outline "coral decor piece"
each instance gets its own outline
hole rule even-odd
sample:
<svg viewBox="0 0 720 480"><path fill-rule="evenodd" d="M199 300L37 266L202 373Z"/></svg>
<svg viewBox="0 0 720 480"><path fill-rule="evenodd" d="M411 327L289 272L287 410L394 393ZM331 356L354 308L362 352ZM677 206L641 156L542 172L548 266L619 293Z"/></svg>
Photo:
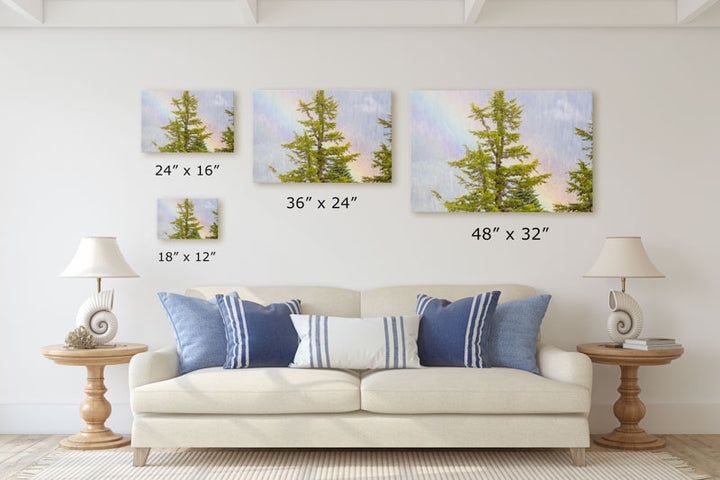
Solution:
<svg viewBox="0 0 720 480"><path fill-rule="evenodd" d="M68 333L65 339L66 348L81 349L95 349L95 338L88 329L83 326L80 326Z"/></svg>

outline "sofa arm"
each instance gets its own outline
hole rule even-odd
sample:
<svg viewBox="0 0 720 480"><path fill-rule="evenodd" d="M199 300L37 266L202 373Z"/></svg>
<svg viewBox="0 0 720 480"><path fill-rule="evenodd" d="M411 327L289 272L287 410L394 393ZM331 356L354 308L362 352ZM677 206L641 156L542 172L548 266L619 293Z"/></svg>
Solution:
<svg viewBox="0 0 720 480"><path fill-rule="evenodd" d="M165 380L178 376L179 360L175 344L156 351L147 352L136 355L131 359L129 367L129 383L131 393L136 387Z"/></svg>
<svg viewBox="0 0 720 480"><path fill-rule="evenodd" d="M537 361L540 375L553 380L580 385L592 392L592 362L587 356L578 352L572 352L566 351L551 345L539 344L537 350Z"/></svg>

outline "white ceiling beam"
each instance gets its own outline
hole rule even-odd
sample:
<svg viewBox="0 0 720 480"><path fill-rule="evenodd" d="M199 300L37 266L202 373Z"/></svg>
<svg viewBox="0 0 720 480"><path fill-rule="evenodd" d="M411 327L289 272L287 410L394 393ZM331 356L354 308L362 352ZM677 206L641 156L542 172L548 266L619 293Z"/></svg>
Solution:
<svg viewBox="0 0 720 480"><path fill-rule="evenodd" d="M255 25L256 16L251 13L250 1L255 4L257 0L85 0L45 0L45 26L72 27L215 27Z"/></svg>
<svg viewBox="0 0 720 480"><path fill-rule="evenodd" d="M677 0L677 24L688 24L697 18L705 12L719 0Z"/></svg>
<svg viewBox="0 0 720 480"><path fill-rule="evenodd" d="M478 26L500 27L654 27L675 25L676 0L511 0L488 0L477 23Z"/></svg>
<svg viewBox="0 0 720 480"><path fill-rule="evenodd" d="M462 0L449 1L445 0L278 0L260 0L260 7L263 26L328 27L366 27L442 26L461 25L464 13Z"/></svg>
<svg viewBox="0 0 720 480"><path fill-rule="evenodd" d="M475 24L478 20L480 16L482 10L487 0L464 0L464 24Z"/></svg>
<svg viewBox="0 0 720 480"><path fill-rule="evenodd" d="M2 2L24 18L35 24L42 24L44 20L44 9L43 0L2 0Z"/></svg>
<svg viewBox="0 0 720 480"><path fill-rule="evenodd" d="M257 4L257 0L239 0L240 6L244 13L244 17L247 19L247 23L251 23L256 24L258 21Z"/></svg>
<svg viewBox="0 0 720 480"><path fill-rule="evenodd" d="M444 27L453 26L463 28L502 27L666 27L678 25L678 9L680 5L684 21L695 15L691 27L720 27L720 0L331 0L45 0L41 17L38 8L44 4L39 0L0 0L15 7L22 6L26 14L36 14L32 23L0 3L0 27L209 27Z"/></svg>

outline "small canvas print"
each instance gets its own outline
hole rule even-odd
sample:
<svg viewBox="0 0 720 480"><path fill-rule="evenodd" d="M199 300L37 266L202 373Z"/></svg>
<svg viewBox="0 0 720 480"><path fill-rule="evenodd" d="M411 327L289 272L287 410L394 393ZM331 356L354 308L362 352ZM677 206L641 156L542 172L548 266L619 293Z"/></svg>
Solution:
<svg viewBox="0 0 720 480"><path fill-rule="evenodd" d="M538 91L484 90L480 91L415 91L411 93L411 163L412 175L411 200L413 212L591 212L593 208L593 96L591 91Z"/></svg>
<svg viewBox="0 0 720 480"><path fill-rule="evenodd" d="M157 223L158 239L218 239L219 228L218 199L195 199L179 197L175 198L157 199Z"/></svg>
<svg viewBox="0 0 720 480"><path fill-rule="evenodd" d="M142 151L147 153L166 152L234 152L235 126L234 92L230 91L162 90L147 90L142 92Z"/></svg>
<svg viewBox="0 0 720 480"><path fill-rule="evenodd" d="M392 181L392 139L391 92L387 90L256 90L254 94L254 181L262 183L283 183L290 182L313 183L388 183Z"/></svg>

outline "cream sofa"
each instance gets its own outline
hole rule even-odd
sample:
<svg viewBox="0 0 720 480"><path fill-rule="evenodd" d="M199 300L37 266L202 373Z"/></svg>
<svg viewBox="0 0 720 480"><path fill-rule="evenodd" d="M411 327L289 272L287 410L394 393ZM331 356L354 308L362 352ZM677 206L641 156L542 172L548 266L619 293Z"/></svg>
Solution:
<svg viewBox="0 0 720 480"><path fill-rule="evenodd" d="M584 449L589 446L588 419L592 379L592 364L586 356L539 343L537 355L540 375L507 368L480 369L441 367L401 370L357 371L283 368L264 368L225 370L221 367L202 369L178 376L178 359L175 346L134 356L130 365L131 404L134 415L132 438L135 466L144 465L151 448L205 447L268 448L272 447L349 448L432 448L515 447L569 448L576 465L584 464ZM188 290L185 294L208 299L219 293L239 292L241 298L264 304L300 298L303 313L356 317L414 313L417 293L453 300L496 289L501 291L500 303L535 295L534 288L517 285L439 286L400 286L361 291L321 287L201 287Z"/></svg>

